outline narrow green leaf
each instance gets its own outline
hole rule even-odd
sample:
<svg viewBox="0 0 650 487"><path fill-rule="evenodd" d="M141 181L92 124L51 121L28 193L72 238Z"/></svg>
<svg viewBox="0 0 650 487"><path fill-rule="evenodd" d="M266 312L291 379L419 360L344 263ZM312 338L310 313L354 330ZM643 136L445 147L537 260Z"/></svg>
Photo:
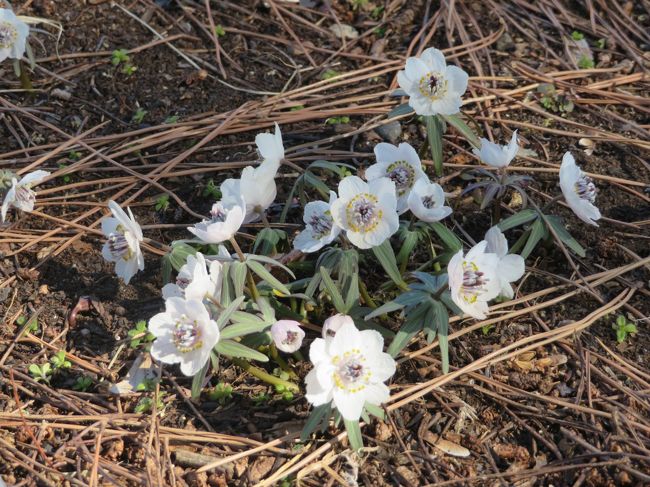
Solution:
<svg viewBox="0 0 650 487"><path fill-rule="evenodd" d="M397 303L394 301L390 301L377 308L363 318L366 322L371 319L394 311L401 310L404 308L404 305Z"/></svg>
<svg viewBox="0 0 650 487"><path fill-rule="evenodd" d="M383 408L379 406L365 402L364 407L367 412L383 421L385 420L385 412Z"/></svg>
<svg viewBox="0 0 650 487"><path fill-rule="evenodd" d="M328 198L329 194L329 187L320 179L312 173L308 171L305 171L304 176L305 182L311 186L319 192L323 198Z"/></svg>
<svg viewBox="0 0 650 487"><path fill-rule="evenodd" d="M404 324L397 333L386 352L395 358L406 346L411 339L423 328L425 317L430 305L426 304L416 307L408 314Z"/></svg>
<svg viewBox="0 0 650 487"><path fill-rule="evenodd" d="M434 319L437 324L438 338L442 364L442 370L444 374L448 373L449 369L448 333L449 315L445 306L440 301L434 301Z"/></svg>
<svg viewBox="0 0 650 487"><path fill-rule="evenodd" d="M354 451L360 451L363 447L363 442L362 435L359 422L358 420L349 420L343 419L350 443L350 445Z"/></svg>
<svg viewBox="0 0 650 487"><path fill-rule="evenodd" d="M436 115L424 117L427 131L427 136L436 175L441 176L443 172L443 154L442 125L439 118Z"/></svg>
<svg viewBox="0 0 650 487"><path fill-rule="evenodd" d="M332 302L337 311L344 314L347 312L344 300L341 294L333 280L331 278L329 272L325 267L320 267L320 273L323 284L328 293L332 299Z"/></svg>
<svg viewBox="0 0 650 487"><path fill-rule="evenodd" d="M163 284L171 282L172 267L171 258L169 253L164 255L161 261L161 268L162 280Z"/></svg>
<svg viewBox="0 0 650 487"><path fill-rule="evenodd" d="M407 262L413 250L419 241L420 233L416 231L409 231L407 230L401 243L401 247L396 259L399 264L402 265Z"/></svg>
<svg viewBox="0 0 650 487"><path fill-rule="evenodd" d="M539 216L538 212L535 209L529 208L520 211L509 217L501 221L497 226L504 232L508 230L522 225L531 221Z"/></svg>
<svg viewBox="0 0 650 487"><path fill-rule="evenodd" d="M254 333L262 332L271 326L271 325L261 320L257 323L247 322L241 322L230 325L221 330L220 339L230 339Z"/></svg>
<svg viewBox="0 0 650 487"><path fill-rule="evenodd" d="M244 296L240 296L231 303L220 313L218 318L216 321L217 325L220 330L222 329L230 318L233 313L237 310L245 298Z"/></svg>
<svg viewBox="0 0 650 487"><path fill-rule="evenodd" d="M476 148L480 148L481 143L479 139L471 128L460 118L459 114L452 115L440 115L444 120L458 130L469 143Z"/></svg>
<svg viewBox="0 0 650 487"><path fill-rule="evenodd" d="M331 403L327 403L313 408L313 409L302 430L300 438L303 442L307 440L310 436L318 427L326 417L328 420L331 413Z"/></svg>
<svg viewBox="0 0 650 487"><path fill-rule="evenodd" d="M388 275L393 281L396 284L403 289L408 289L408 286L401 276L401 273L397 265L396 258L389 240L388 238L380 245L372 248L372 250L378 260Z"/></svg>
<svg viewBox="0 0 650 487"><path fill-rule="evenodd" d="M195 248L183 242L172 242L172 249L170 253L170 261L175 270L179 271L181 267L185 264L189 255L194 255L198 252Z"/></svg>
<svg viewBox="0 0 650 487"><path fill-rule="evenodd" d="M566 246L572 250L579 256L583 258L586 257L586 251L565 228L560 218L556 216L552 215L547 215L546 219L553 228L555 232L560 239Z"/></svg>
<svg viewBox="0 0 650 487"><path fill-rule="evenodd" d="M232 281L233 287L234 295L238 297L244 294L245 279L246 280L247 267L245 263L239 261L230 263L229 275Z"/></svg>
<svg viewBox="0 0 650 487"><path fill-rule="evenodd" d="M452 252L456 252L462 249L462 242L457 238L455 234L448 229L445 225L439 222L434 222L429 224L429 225L442 241L446 248Z"/></svg>
<svg viewBox="0 0 650 487"><path fill-rule="evenodd" d="M290 295L290 291L261 264L254 260L247 260L246 263L250 270L267 283L272 287L277 290L286 295Z"/></svg>
<svg viewBox="0 0 650 487"><path fill-rule="evenodd" d="M231 357L243 358L255 360L263 362L268 362L268 357L261 353L237 342L229 339L225 339L219 341L215 347L216 350L219 354Z"/></svg>
<svg viewBox="0 0 650 487"><path fill-rule="evenodd" d="M390 111L387 115L388 119L409 114L414 112L413 108L407 103L400 105Z"/></svg>
<svg viewBox="0 0 650 487"><path fill-rule="evenodd" d="M531 231L525 246L520 255L525 259L526 259L535 248L540 241L545 236L546 232L545 226L541 218L539 218L533 223L530 228Z"/></svg>
<svg viewBox="0 0 650 487"><path fill-rule="evenodd" d="M205 365L201 369L198 373L194 375L192 382L191 393L191 397L195 400L199 398L200 396L204 381L210 366L210 361L206 361Z"/></svg>

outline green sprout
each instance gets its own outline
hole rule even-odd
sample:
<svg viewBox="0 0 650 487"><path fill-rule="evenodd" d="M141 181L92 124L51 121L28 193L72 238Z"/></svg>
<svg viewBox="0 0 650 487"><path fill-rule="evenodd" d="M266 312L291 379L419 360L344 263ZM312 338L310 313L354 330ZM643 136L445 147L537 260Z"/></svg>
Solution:
<svg viewBox="0 0 650 487"><path fill-rule="evenodd" d="M66 353L63 349L51 357L50 361L54 370L61 369L67 369L71 368L71 362L66 359Z"/></svg>
<svg viewBox="0 0 650 487"><path fill-rule="evenodd" d="M580 69L589 69L594 68L595 64L593 60L593 59L586 55L582 55L578 62L578 65Z"/></svg>
<svg viewBox="0 0 650 487"><path fill-rule="evenodd" d="M348 116L341 116L337 117L331 117L327 119L325 123L329 125L333 125L349 123L350 121L350 117Z"/></svg>
<svg viewBox="0 0 650 487"><path fill-rule="evenodd" d="M29 322L28 326L25 328L24 333L34 333L38 332L38 321L34 316ZM16 319L16 324L22 327L28 322L26 316L22 315Z"/></svg>
<svg viewBox="0 0 650 487"><path fill-rule="evenodd" d="M155 338L152 334L148 332L147 326L147 322L143 320L139 320L136 324L134 328L130 329L127 333L128 336L131 337L130 346L132 348L136 348L142 343L147 343L151 342Z"/></svg>
<svg viewBox="0 0 650 487"><path fill-rule="evenodd" d="M612 325L612 329L615 330L616 334L617 341L619 344L625 342L628 336L628 335L637 333L637 327L632 323L628 321L624 315L619 315L616 320L616 324Z"/></svg>
<svg viewBox="0 0 650 487"><path fill-rule="evenodd" d="M167 194L163 194L156 199L155 208L155 210L160 212L160 211L164 212L165 211L169 208L169 195Z"/></svg>
<svg viewBox="0 0 650 487"><path fill-rule="evenodd" d="M259 393L261 394L256 395L251 398L253 402L257 405L260 405L270 401L270 399L271 399L269 395L264 393Z"/></svg>
<svg viewBox="0 0 650 487"><path fill-rule="evenodd" d="M124 63L128 62L130 58L129 57L127 53L127 50L123 49L117 49L119 50L114 50L112 53L111 59L111 63L116 66L117 66L124 62Z"/></svg>
<svg viewBox="0 0 650 487"><path fill-rule="evenodd" d="M137 413L143 414L151 411L153 407L154 403L152 397L142 397L138 403L133 410ZM159 393L158 399L156 403L156 407L157 411L162 411L164 408L164 403L162 399L164 393Z"/></svg>
<svg viewBox="0 0 650 487"><path fill-rule="evenodd" d="M32 364L28 367L29 372L36 381L40 381L49 382L49 379L53 372L50 363L46 363L40 366L37 364Z"/></svg>
<svg viewBox="0 0 650 487"><path fill-rule="evenodd" d="M127 75L130 76L134 74L137 70L138 68L130 63L126 63L122 68L122 73Z"/></svg>
<svg viewBox="0 0 650 487"><path fill-rule="evenodd" d="M292 106L290 109L290 111L298 111L303 109L306 107L303 105L295 105L297 106Z"/></svg>
<svg viewBox="0 0 650 487"><path fill-rule="evenodd" d="M77 161L81 159L81 153L77 151L73 150L71 150L68 155L68 159L69 159L72 161Z"/></svg>
<svg viewBox="0 0 650 487"><path fill-rule="evenodd" d="M208 198L208 197L215 200L219 200L222 195L219 187L215 183L213 179L209 179L206 185L203 189L201 193L203 197Z"/></svg>
<svg viewBox="0 0 650 487"><path fill-rule="evenodd" d="M69 174L68 174L61 176L61 181L62 179L63 183L68 184L71 180L71 178ZM59 169L63 169L67 167L68 166L64 163L58 163L58 165Z"/></svg>
<svg viewBox="0 0 650 487"><path fill-rule="evenodd" d="M81 376L79 377L78 377L74 385L73 386L73 390L78 391L85 392L89 390L92 386L93 385L93 381L90 377L86 376Z"/></svg>
<svg viewBox="0 0 650 487"><path fill-rule="evenodd" d="M384 12L385 8L384 6L377 6L371 11L370 16L375 20L379 20L382 16Z"/></svg>
<svg viewBox="0 0 650 487"><path fill-rule="evenodd" d="M584 39L584 34L578 31L573 31L571 35L572 39L576 41L579 41Z"/></svg>
<svg viewBox="0 0 650 487"><path fill-rule="evenodd" d="M217 36L221 37L225 36L226 32L222 25L220 24L219 24L215 26L214 31Z"/></svg>
<svg viewBox="0 0 650 487"><path fill-rule="evenodd" d="M321 76L322 79L324 80L328 80L333 78L340 75L339 74L336 70L331 69L327 69Z"/></svg>
<svg viewBox="0 0 650 487"><path fill-rule="evenodd" d="M179 121L179 116L177 115L174 115L167 117L164 121L165 124L173 124Z"/></svg>
<svg viewBox="0 0 650 487"><path fill-rule="evenodd" d="M379 37L384 37L386 33L386 27L378 27L373 30L373 32Z"/></svg>
<svg viewBox="0 0 650 487"><path fill-rule="evenodd" d="M141 107L138 107L132 118L132 121L139 124L142 123L145 117L148 112Z"/></svg>
<svg viewBox="0 0 650 487"><path fill-rule="evenodd" d="M231 385L224 383L220 382L212 389L208 392L208 396L210 400L219 402L219 404L223 405L232 398L232 393L233 389Z"/></svg>
<svg viewBox="0 0 650 487"><path fill-rule="evenodd" d="M602 38L600 39L598 39L595 44L597 48L602 49L604 49L606 45L606 39Z"/></svg>
<svg viewBox="0 0 650 487"><path fill-rule="evenodd" d="M157 382L155 379L144 379L141 383L137 384L135 390L139 392L149 392L154 390Z"/></svg>
<svg viewBox="0 0 650 487"><path fill-rule="evenodd" d="M488 335L489 333L495 326L494 324L486 324L488 325L483 325L481 328L483 335Z"/></svg>

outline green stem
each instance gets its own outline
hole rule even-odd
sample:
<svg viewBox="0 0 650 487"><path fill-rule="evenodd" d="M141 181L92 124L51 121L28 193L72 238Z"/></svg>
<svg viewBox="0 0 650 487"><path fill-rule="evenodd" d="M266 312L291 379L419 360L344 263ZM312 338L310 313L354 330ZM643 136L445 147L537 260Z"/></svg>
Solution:
<svg viewBox="0 0 650 487"><path fill-rule="evenodd" d="M248 268L246 277L250 293L254 301L256 301L260 298L260 294L257 288L252 274ZM241 262L245 262L245 257L240 247L234 237L230 237L230 242L235 250Z"/></svg>
<svg viewBox="0 0 650 487"><path fill-rule="evenodd" d="M276 345L272 342L269 348L271 358L279 365L282 370L288 374L291 378L295 379L299 378L298 377L295 372L291 369L286 361L282 358L277 349Z"/></svg>
<svg viewBox="0 0 650 487"><path fill-rule="evenodd" d="M370 307L376 310L377 306L377 305L375 301L371 298L364 283L360 281L359 282L359 291L361 296L366 304Z"/></svg>
<svg viewBox="0 0 650 487"><path fill-rule="evenodd" d="M434 247L433 243L430 243L431 253L432 257L434 261L433 266L435 272L441 272L441 268L440 263L436 260L437 258L437 254Z"/></svg>
<svg viewBox="0 0 650 487"><path fill-rule="evenodd" d="M435 116L424 116L427 128L427 132L432 159L433 160L435 173L437 177L441 177L443 173L442 134L442 124L438 116L434 115Z"/></svg>
<svg viewBox="0 0 650 487"><path fill-rule="evenodd" d="M287 389L295 392L299 392L299 387L295 384L291 382L280 379L280 378L270 374L259 368L240 358L232 358L233 363L245 371L258 378L272 385L279 385L283 386Z"/></svg>

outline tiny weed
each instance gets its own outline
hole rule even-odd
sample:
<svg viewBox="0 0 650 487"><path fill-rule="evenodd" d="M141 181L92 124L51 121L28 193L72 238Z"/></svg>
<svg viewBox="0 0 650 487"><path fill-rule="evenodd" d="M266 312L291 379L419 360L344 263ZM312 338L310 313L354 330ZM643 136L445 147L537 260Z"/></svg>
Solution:
<svg viewBox="0 0 650 487"><path fill-rule="evenodd" d="M127 333L128 336L131 337L130 346L132 348L136 348L142 343L148 343L154 340L154 336L148 332L147 326L147 322L143 320L139 320L136 324L134 328L130 329Z"/></svg>
<svg viewBox="0 0 650 487"><path fill-rule="evenodd" d="M598 39L595 44L597 48L602 49L604 49L606 45L606 39L602 38L600 39Z"/></svg>
<svg viewBox="0 0 650 487"><path fill-rule="evenodd" d="M327 119L325 123L329 125L334 125L348 123L350 122L350 117L348 116L341 116L337 117L331 117Z"/></svg>
<svg viewBox="0 0 650 487"><path fill-rule="evenodd" d="M162 212L166 211L169 207L169 195L167 194L163 194L156 199L155 208L156 211Z"/></svg>
<svg viewBox="0 0 650 487"><path fill-rule="evenodd" d="M142 123L144 119L148 112L141 107L139 107L134 114L132 118L132 121L139 124Z"/></svg>
<svg viewBox="0 0 650 487"><path fill-rule="evenodd" d="M201 193L203 197L218 200L220 199L222 195L219 187L215 183L213 179L209 179L206 185L203 189Z"/></svg>
<svg viewBox="0 0 650 487"><path fill-rule="evenodd" d="M81 159L81 153L73 150L69 152L68 157L71 161L77 161Z"/></svg>
<svg viewBox="0 0 650 487"><path fill-rule="evenodd" d="M121 63L125 63L129 61L129 57L127 53L127 50L123 49L117 49L119 50L114 50L112 53L111 61L113 65L117 66L121 64Z"/></svg>
<svg viewBox="0 0 650 487"><path fill-rule="evenodd" d="M589 69L594 68L595 65L593 59L585 55L583 55L578 62L578 64L579 68L584 69Z"/></svg>
<svg viewBox="0 0 650 487"><path fill-rule="evenodd" d="M222 25L220 24L219 24L215 26L214 30L216 35L220 37L221 37L225 36L226 32Z"/></svg>
<svg viewBox="0 0 650 487"><path fill-rule="evenodd" d="M166 118L164 121L165 124L173 124L179 121L179 117L178 115L174 115Z"/></svg>
<svg viewBox="0 0 650 487"><path fill-rule="evenodd" d="M208 392L208 396L212 401L216 401L223 405L232 398L232 393L233 389L231 385L220 382L212 389Z"/></svg>
<svg viewBox="0 0 650 487"><path fill-rule="evenodd" d="M632 323L628 321L624 315L618 315L616 322L611 328L615 331L618 344L625 342L630 334L634 334L638 331L636 326Z"/></svg>
<svg viewBox="0 0 650 487"><path fill-rule="evenodd" d="M578 31L573 31L571 35L572 39L576 41L579 41L584 39L584 34Z"/></svg>
<svg viewBox="0 0 650 487"><path fill-rule="evenodd" d="M82 376L78 377L74 385L73 386L73 390L84 392L88 391L92 386L93 385L93 381L90 377L86 376Z"/></svg>
<svg viewBox="0 0 650 487"><path fill-rule="evenodd" d="M140 400L136 406L135 405L134 411L141 414L150 412L152 410L154 403L152 397L144 397L140 399ZM165 393L160 393L160 394L156 403L156 408L158 412L162 411L164 408L164 403L162 399L164 394Z"/></svg>
<svg viewBox="0 0 650 487"><path fill-rule="evenodd" d="M321 76L322 79L324 80L328 80L333 78L340 75L339 74L336 70L331 69L327 69Z"/></svg>
<svg viewBox="0 0 650 487"><path fill-rule="evenodd" d="M53 372L50 363L46 363L39 366L38 364L31 364L28 369L30 374L36 381L40 381L49 382L49 379Z"/></svg>
<svg viewBox="0 0 650 487"><path fill-rule="evenodd" d="M61 176L61 178L60 179L64 182L62 183L68 184L71 180L71 176L68 174ZM67 167L68 166L64 163L58 163L58 165L59 169L63 169Z"/></svg>
<svg viewBox="0 0 650 487"><path fill-rule="evenodd" d="M66 353L63 349L50 358L51 365L52 363L53 370L63 369L67 369L71 368L71 362L66 359Z"/></svg>

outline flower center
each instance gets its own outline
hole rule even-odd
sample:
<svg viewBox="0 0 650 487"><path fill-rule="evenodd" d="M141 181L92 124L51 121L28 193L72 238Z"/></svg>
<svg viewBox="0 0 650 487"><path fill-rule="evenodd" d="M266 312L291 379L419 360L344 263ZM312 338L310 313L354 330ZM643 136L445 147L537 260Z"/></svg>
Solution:
<svg viewBox="0 0 650 487"><path fill-rule="evenodd" d="M285 338L281 341L285 345L293 345L298 337L298 333L297 333L293 331L288 331L287 330Z"/></svg>
<svg viewBox="0 0 650 487"><path fill-rule="evenodd" d="M197 321L195 320L189 321L186 315L182 315L180 319L176 323L172 339L177 349L182 353L187 353L202 347L201 330Z"/></svg>
<svg viewBox="0 0 650 487"><path fill-rule="evenodd" d="M132 253L127 240L123 234L118 227L118 232L112 233L108 236L108 244L109 250L114 259L118 259L121 258L128 261Z"/></svg>
<svg viewBox="0 0 650 487"><path fill-rule="evenodd" d="M332 227L332 219L328 212L320 215L315 214L311 216L309 223L313 236L318 239L330 234Z"/></svg>
<svg viewBox="0 0 650 487"><path fill-rule="evenodd" d="M221 203L214 204L210 212L211 219L211 223L216 223L225 222L226 218L228 212L226 211Z"/></svg>
<svg viewBox="0 0 650 487"><path fill-rule="evenodd" d="M357 195L349 201L346 207L346 215L347 221L351 229L356 232L370 232L375 229L381 220L384 212L378 206L378 200L374 195L367 193L362 193Z"/></svg>
<svg viewBox="0 0 650 487"><path fill-rule="evenodd" d="M481 272L474 262L463 262L463 282L461 290L461 293L464 300L469 303L473 303L477 301L479 295L485 291L485 286L489 280L485 276L483 272Z"/></svg>
<svg viewBox="0 0 650 487"><path fill-rule="evenodd" d="M177 276L176 281L176 285L183 290L186 289L189 284L190 284L191 280L185 277Z"/></svg>
<svg viewBox="0 0 650 487"><path fill-rule="evenodd" d="M371 376L371 372L365 364L366 360L359 349L353 349L344 353L342 357L338 355L332 358L332 362L336 367L333 376L334 383L338 388L351 393L355 393L364 389L368 383Z"/></svg>
<svg viewBox="0 0 650 487"><path fill-rule="evenodd" d="M430 72L423 76L422 76L419 82L419 89L422 95L432 100L436 100L441 98L446 94L447 88L447 82L441 74L442 73Z"/></svg>
<svg viewBox="0 0 650 487"><path fill-rule="evenodd" d="M35 192L31 190L28 186L24 185L17 185L15 191L15 200L20 203L27 203L35 201Z"/></svg>
<svg viewBox="0 0 650 487"><path fill-rule="evenodd" d="M422 203L425 208L430 209L434 208L437 206L435 201L433 197L429 195L426 196L422 198Z"/></svg>
<svg viewBox="0 0 650 487"><path fill-rule="evenodd" d="M3 49L10 48L15 42L17 38L18 33L15 27L12 23L8 22L2 22L0 25L0 48Z"/></svg>
<svg viewBox="0 0 650 487"><path fill-rule="evenodd" d="M401 196L414 185L415 172L412 166L405 161L401 161L397 161L388 166L387 171L387 175L395 184L398 195Z"/></svg>
<svg viewBox="0 0 650 487"><path fill-rule="evenodd" d="M575 184L574 189L577 195L582 199L588 201L593 204L595 204L597 190L591 178L585 175L582 175Z"/></svg>

